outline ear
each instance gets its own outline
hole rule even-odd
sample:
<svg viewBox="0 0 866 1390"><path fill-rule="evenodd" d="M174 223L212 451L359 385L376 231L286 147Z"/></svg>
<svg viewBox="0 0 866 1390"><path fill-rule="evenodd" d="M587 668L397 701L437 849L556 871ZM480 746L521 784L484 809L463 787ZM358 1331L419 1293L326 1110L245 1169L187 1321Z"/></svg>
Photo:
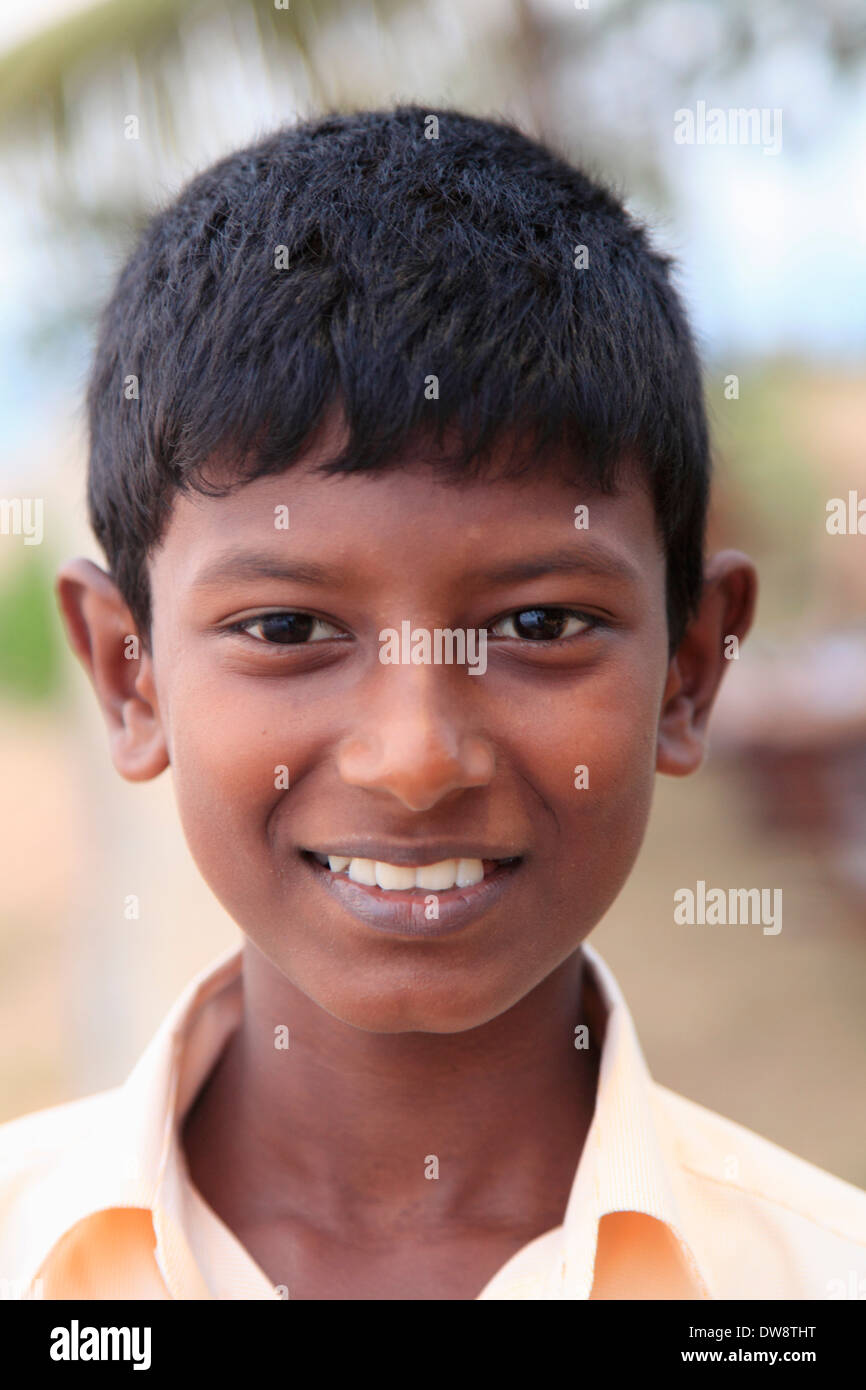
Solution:
<svg viewBox="0 0 866 1390"><path fill-rule="evenodd" d="M87 558L76 558L65 563L57 573L55 591L70 644L90 677L108 729L111 755L116 770L128 781L150 780L160 774L170 762L156 699L152 657L138 634L130 612L111 576Z"/></svg>
<svg viewBox="0 0 866 1390"><path fill-rule="evenodd" d="M730 657L727 653L744 638L752 624L757 594L757 573L749 558L738 551L723 551L712 557L706 568L702 596L699 608L670 664L662 702L657 743L657 771L674 776L684 776L700 768L706 750L706 732L710 712Z"/></svg>

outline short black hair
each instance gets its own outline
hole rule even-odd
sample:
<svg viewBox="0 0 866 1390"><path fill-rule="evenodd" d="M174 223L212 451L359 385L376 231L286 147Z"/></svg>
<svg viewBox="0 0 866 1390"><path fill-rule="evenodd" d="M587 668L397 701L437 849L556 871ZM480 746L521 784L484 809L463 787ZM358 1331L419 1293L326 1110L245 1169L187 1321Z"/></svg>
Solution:
<svg viewBox="0 0 866 1390"><path fill-rule="evenodd" d="M344 450L321 465L324 474L393 468L402 448L426 434L460 439L460 448L442 470L477 477L490 448L511 429L532 434L533 448L510 472L524 474L548 444L567 444L575 476L609 492L616 486L618 461L634 450L651 495L666 555L669 646L674 651L700 598L710 465L700 362L686 316L671 280L671 263L609 187L503 121L412 104L385 110L329 115L287 127L223 159L193 179L142 231L102 317L88 392L90 440L88 506L91 525L147 648L152 618L147 559L162 537L178 490L222 495L231 488L289 467L332 405L340 405L349 432ZM205 478L204 463L215 457L230 461L233 478L221 488Z"/></svg>

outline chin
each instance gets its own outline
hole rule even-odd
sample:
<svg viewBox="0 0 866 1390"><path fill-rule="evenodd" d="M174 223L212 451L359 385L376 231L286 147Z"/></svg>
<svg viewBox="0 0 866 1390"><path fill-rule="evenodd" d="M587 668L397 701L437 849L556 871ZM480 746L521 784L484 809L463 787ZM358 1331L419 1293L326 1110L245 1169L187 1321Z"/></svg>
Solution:
<svg viewBox="0 0 866 1390"><path fill-rule="evenodd" d="M512 1001L506 1000L501 1003L476 998L456 999L454 988L437 991L417 986L413 989L379 986L374 997L341 994L336 995L330 990L320 992L306 991L311 999L337 1020L362 1031L377 1034L425 1033L438 1034L460 1033L482 1026L506 1010Z"/></svg>

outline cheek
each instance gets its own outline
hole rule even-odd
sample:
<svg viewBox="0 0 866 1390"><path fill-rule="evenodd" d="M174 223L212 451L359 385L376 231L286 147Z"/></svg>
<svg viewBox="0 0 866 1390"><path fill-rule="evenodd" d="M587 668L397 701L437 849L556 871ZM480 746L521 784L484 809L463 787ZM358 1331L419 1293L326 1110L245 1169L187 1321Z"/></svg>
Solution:
<svg viewBox="0 0 866 1390"><path fill-rule="evenodd" d="M621 851L631 856L629 864L637 854L647 821L654 787L658 720L656 692L647 685L632 681L628 686L624 684L602 704L593 723L592 746L585 761L589 766L589 806L596 823L596 833L622 839Z"/></svg>
<svg viewBox="0 0 866 1390"><path fill-rule="evenodd" d="M263 846L271 814L285 792L277 782L280 753L279 740L256 719L247 699L234 701L198 690L185 699L175 696L172 713L172 775L180 820L189 849L203 877L219 899L227 906L232 883L247 894L263 876ZM288 749L281 750L284 766L289 766Z"/></svg>
<svg viewBox="0 0 866 1390"><path fill-rule="evenodd" d="M640 815L642 802L650 797L655 771L660 687L657 679L637 676L631 668L613 670L605 680L577 683L570 691L541 697L533 702L532 719L514 731L510 746L523 763L526 776L531 783L541 777L550 802L567 822L573 815L581 819L598 818L600 824L627 814L631 802L636 815Z"/></svg>
<svg viewBox="0 0 866 1390"><path fill-rule="evenodd" d="M589 931L612 903L625 882L641 848L651 805L655 773L657 730L657 695L650 681L635 680L633 672L590 689L590 683L573 691L566 701L546 702L524 767L526 776L544 791L555 849L551 866L551 890L558 899L552 911L561 910L565 921L570 911Z"/></svg>

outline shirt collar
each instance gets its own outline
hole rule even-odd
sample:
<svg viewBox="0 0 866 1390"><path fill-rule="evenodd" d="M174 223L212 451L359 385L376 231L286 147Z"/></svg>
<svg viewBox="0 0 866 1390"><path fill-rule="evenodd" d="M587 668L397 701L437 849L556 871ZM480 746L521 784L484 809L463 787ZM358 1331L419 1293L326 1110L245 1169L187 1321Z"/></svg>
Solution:
<svg viewBox="0 0 866 1390"><path fill-rule="evenodd" d="M174 1248L191 1271L194 1264L176 1216L181 1209L176 1156L177 1124L210 1070L230 1032L238 1025L242 1006L242 951L234 945L197 973L180 994L122 1085L91 1099L94 1105L92 1126L66 1149L61 1163L35 1188L31 1227L43 1234L33 1247L37 1258L31 1279L41 1273L65 1235L86 1218L116 1208L139 1208L152 1212L155 1234ZM210 1297L205 1289L199 1296Z"/></svg>
<svg viewBox="0 0 866 1390"><path fill-rule="evenodd" d="M686 1233L681 1194L682 1171L676 1155L675 1138L656 1105L655 1087L640 1045L632 1016L613 973L595 949L584 942L584 1004L591 1035L603 1039L594 1112L570 1194L563 1223L563 1259L551 1295L568 1299L587 1299L592 1289L601 1218L610 1213L634 1212L666 1225L674 1238L671 1251L696 1299L711 1297L707 1272Z"/></svg>
<svg viewBox="0 0 866 1390"><path fill-rule="evenodd" d="M86 1217L114 1208L144 1208L152 1213L156 1237L193 1297L210 1298L184 1232L184 1201L178 1157L179 1123L239 1021L242 1008L242 950L233 946L195 976L181 993L122 1086L101 1096L93 1127L70 1149L61 1166L37 1188L34 1214L44 1235L34 1278L64 1235ZM585 1300L592 1293L601 1219L610 1212L636 1212L663 1224L672 1232L671 1257L678 1261L695 1298L711 1298L706 1272L685 1232L680 1195L681 1172L671 1135L656 1107L652 1082L626 1002L610 969L592 947L584 944L584 1002L591 1035L602 1041L595 1109L560 1229L558 1257L551 1260L546 1297ZM485 1289L484 1296L507 1283L509 1261ZM76 1175L70 1183L67 1159Z"/></svg>

